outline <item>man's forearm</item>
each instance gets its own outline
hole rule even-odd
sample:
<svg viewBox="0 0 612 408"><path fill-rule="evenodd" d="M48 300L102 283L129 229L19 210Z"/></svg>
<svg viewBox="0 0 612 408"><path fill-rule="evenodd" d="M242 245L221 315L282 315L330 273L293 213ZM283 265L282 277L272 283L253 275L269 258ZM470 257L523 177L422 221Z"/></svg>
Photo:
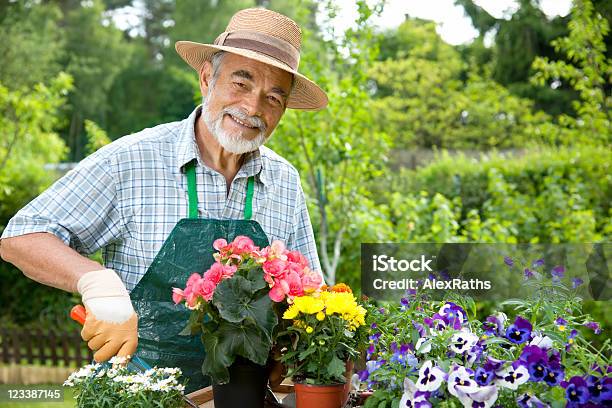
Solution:
<svg viewBox="0 0 612 408"><path fill-rule="evenodd" d="M54 235L50 233L43 232L2 239L0 243L0 255L4 260L13 264L18 268L28 277L40 283L51 286L71 292L76 292L78 280L84 273L104 269L104 267L75 251Z"/></svg>

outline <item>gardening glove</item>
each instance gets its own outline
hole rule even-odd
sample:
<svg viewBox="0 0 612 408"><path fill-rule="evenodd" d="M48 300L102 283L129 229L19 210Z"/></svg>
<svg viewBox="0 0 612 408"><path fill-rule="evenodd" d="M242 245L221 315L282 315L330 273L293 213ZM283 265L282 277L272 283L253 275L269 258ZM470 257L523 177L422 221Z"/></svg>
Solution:
<svg viewBox="0 0 612 408"><path fill-rule="evenodd" d="M138 333L137 328L138 318L134 310L127 290L118 275L110 269L85 273L77 283L77 290L81 295L86 311L86 319L81 334L83 339L88 342L89 348L95 351L94 358L97 362L107 361L114 356L125 357L133 355L136 350L138 341Z"/></svg>

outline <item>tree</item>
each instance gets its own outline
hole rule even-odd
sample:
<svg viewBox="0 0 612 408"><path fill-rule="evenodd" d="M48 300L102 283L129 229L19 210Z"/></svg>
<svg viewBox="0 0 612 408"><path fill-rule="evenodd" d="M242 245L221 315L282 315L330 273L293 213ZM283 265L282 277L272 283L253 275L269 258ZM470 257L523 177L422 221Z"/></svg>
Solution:
<svg viewBox="0 0 612 408"><path fill-rule="evenodd" d="M330 27L327 38L332 38L320 44L309 29L303 29L304 41L301 66L303 71L326 89L330 102L327 109L314 113L287 111L271 143L272 147L292 162L302 174L306 192L311 199L309 205L318 240L319 253L325 278L328 284L334 283L339 272L343 272L345 279L357 277L354 265L358 262L359 242L382 239L391 226L385 224L384 218L378 218L371 191L367 187L367 183L381 175L387 157L388 143L386 135L374 128L366 69L375 56L377 51L369 24L370 16L381 11L380 4L370 8L365 1L357 1L359 15L354 28L349 29L337 45L331 40L336 38ZM328 2L324 5L327 17L334 12L332 2ZM320 51L323 43L325 53ZM303 9L304 14L310 10Z"/></svg>
<svg viewBox="0 0 612 408"><path fill-rule="evenodd" d="M572 17L569 23L569 35L551 42L556 51L565 54L570 62L561 60L551 61L546 57L537 57L532 65L536 73L533 78L534 83L541 86L551 82L566 81L579 95L579 99L574 102L574 108L577 114L576 118L563 114L559 116L559 124L574 132L566 133L566 143L598 143L609 144L612 137L610 108L612 104L610 93L612 66L611 59L606 57L605 39L609 31L608 21L595 11L591 0L575 0L572 10Z"/></svg>
<svg viewBox="0 0 612 408"><path fill-rule="evenodd" d="M67 72L73 76L75 87L69 98L70 108L65 112L69 119L69 125L66 131L66 140L70 150L70 159L79 161L84 155L84 147L87 142L84 132L84 119L91 119L105 128L107 121L107 114L109 107L113 103L108 98L108 94L116 77L127 64L131 54L131 48L124 38L123 33L108 22L103 21L104 6L100 0L94 0L88 3L78 4L75 8L67 7L62 23L65 27L66 33L66 41L65 58L61 61Z"/></svg>
<svg viewBox="0 0 612 408"><path fill-rule="evenodd" d="M60 71L61 67L59 60L63 53L64 36L58 25L62 13L57 6L44 4L39 5L23 2L7 2L0 9L0 54L0 82L10 89L14 90L33 86L38 83L46 83L52 80Z"/></svg>
<svg viewBox="0 0 612 408"><path fill-rule="evenodd" d="M0 233L10 218L22 207L39 194L57 178L57 174L48 167L61 161L67 153L66 145L55 130L60 121L59 109L66 103L68 93L72 86L72 79L66 73L61 73L47 84L40 83L30 88L11 90L0 83L0 127L2 134L0 141ZM24 277L16 268L8 263L0 261L0 279L2 283L0 291L0 308L3 321L23 323L38 319L48 312L53 322L65 315L71 301L69 295L56 289L38 284Z"/></svg>
<svg viewBox="0 0 612 408"><path fill-rule="evenodd" d="M490 67L493 79L507 88L515 95L534 100L536 109L556 115L562 112L572 114L571 101L575 96L569 88L561 87L544 89L535 87L528 81L531 74L531 64L536 56L555 57L555 49L550 46L550 42L566 33L567 17L557 17L550 19L541 10L538 0L520 0L517 9L509 19L493 17L483 8L475 4L473 0L456 0L455 4L462 6L466 14L471 20L473 25L479 32L479 38L470 45L462 47L468 55L474 53L482 57L483 53L481 45L486 34L494 33L494 41L492 49L486 55L487 61L480 60L479 64L487 63Z"/></svg>
<svg viewBox="0 0 612 408"><path fill-rule="evenodd" d="M383 33L381 44L386 59L375 63L370 74L376 85L376 99L373 106L376 111L375 117L379 127L393 136L397 148L407 149L415 147L430 148L467 148L471 149L502 148L521 146L532 136L532 129L548 120L547 114L534 112L532 101L512 95L506 88L492 80L477 73L478 69L472 64L465 64L457 50L442 40L436 32L434 23L417 19L408 19L395 31Z"/></svg>

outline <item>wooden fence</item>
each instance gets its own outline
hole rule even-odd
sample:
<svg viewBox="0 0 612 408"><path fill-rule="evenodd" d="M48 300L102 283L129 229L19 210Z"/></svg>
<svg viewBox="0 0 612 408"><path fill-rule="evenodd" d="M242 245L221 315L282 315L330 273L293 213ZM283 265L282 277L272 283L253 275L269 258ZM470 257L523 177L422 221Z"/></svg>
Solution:
<svg viewBox="0 0 612 408"><path fill-rule="evenodd" d="M37 364L47 366L80 367L92 361L93 355L82 339L78 330L70 332L56 332L52 330L9 328L0 326L0 362L7 364Z"/></svg>

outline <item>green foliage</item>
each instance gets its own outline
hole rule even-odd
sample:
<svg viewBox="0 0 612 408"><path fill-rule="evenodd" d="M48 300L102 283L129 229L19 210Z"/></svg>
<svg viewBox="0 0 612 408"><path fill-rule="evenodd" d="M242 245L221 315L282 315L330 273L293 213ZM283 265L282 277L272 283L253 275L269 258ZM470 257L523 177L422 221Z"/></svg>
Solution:
<svg viewBox="0 0 612 408"><path fill-rule="evenodd" d="M58 111L65 103L67 94L72 88L72 80L69 75L62 73L47 84L39 83L28 89L10 90L0 83L0 127L3 131L3 136L0 140L0 230L3 230L9 219L22 207L39 194L55 180L57 175L45 168L44 164L53 165L65 157L67 150L65 144L54 130L60 121ZM3 283L0 293L0 306L2 317L19 324L37 320L55 323L66 321L70 298L66 293L36 283L27 279L14 266L0 260L0 279Z"/></svg>
<svg viewBox="0 0 612 408"><path fill-rule="evenodd" d="M85 128L88 140L88 143L85 148L87 155L94 153L95 151L111 142L105 131L98 126L95 122L89 120L85 120Z"/></svg>
<svg viewBox="0 0 612 408"><path fill-rule="evenodd" d="M61 62L66 71L74 77L75 88L69 99L72 108L66 113L69 118L69 126L66 138L70 151L71 159L80 160L84 155L83 147L87 142L83 129L85 119L89 119L104 126L106 122L106 111L112 103L108 98L108 93L111 88L115 78L128 63L131 50L120 31L112 25L102 23L104 8L101 0L93 0L85 5L67 9L64 14L62 24L66 25L66 58Z"/></svg>
<svg viewBox="0 0 612 408"><path fill-rule="evenodd" d="M392 177L389 184L397 187L389 196L391 221L395 224L395 238L402 241L439 242L473 241L483 242L594 242L608 239L610 235L610 171L611 153L607 150L585 147L577 148L543 149L518 156L495 154L472 160L459 156L440 155L434 164L415 171L405 171L396 177Z"/></svg>
<svg viewBox="0 0 612 408"><path fill-rule="evenodd" d="M463 78L465 65L459 52L443 41L436 32L434 23L415 19L406 21L396 30L383 35L381 42L386 58L373 66L370 73L377 86L377 97L373 106L376 112L375 119L379 128L394 136L395 147L406 148L414 146L427 147L486 149L495 147L504 148L524 145L529 139L534 140L534 128L547 122L551 119L543 112L534 112L533 102L513 95L508 89L490 79L477 74L477 68L471 66L465 82Z"/></svg>
<svg viewBox="0 0 612 408"><path fill-rule="evenodd" d="M61 15L60 8L47 2L35 5L30 2L9 2L0 9L0 53L2 60L0 67L0 83L12 90L31 87L38 83L47 83L59 74L61 67L59 59L63 54L64 34L58 25ZM27 69L27 74L23 71Z"/></svg>
<svg viewBox="0 0 612 408"><path fill-rule="evenodd" d="M578 92L580 98L572 104L577 114L576 118L564 114L559 117L559 123L569 131L560 135L559 140L564 143L601 144L609 144L612 139L611 112L612 100L609 87L611 82L612 62L606 55L606 46L604 41L609 31L608 21L595 11L591 0L576 0L572 9L572 17L569 23L569 35L551 42L556 51L565 54L570 61L551 61L545 57L537 57L533 63L533 68L537 71L532 81L539 85L545 85L549 81L567 81L572 88Z"/></svg>
<svg viewBox="0 0 612 408"><path fill-rule="evenodd" d="M327 109L314 113L287 111L271 141L271 147L292 162L304 177L305 189L310 197L309 207L319 244L319 254L327 283L334 283L342 254L358 250L359 241L347 246L347 235L357 236L354 219L362 215L361 210L367 208L372 195L363 185L368 181L382 175L388 147L388 140L385 134L374 128L366 71L377 50L372 44L373 34L368 22L372 15L380 11L379 7L369 8L365 1L359 1L357 5L359 13L355 26L338 39L339 45L333 44L336 37L331 26L327 35L330 40L324 40L324 54L315 43L314 33L303 28L304 43L301 61L304 67L304 73L326 89L330 101ZM326 2L325 14L329 19L335 12L332 2Z"/></svg>

